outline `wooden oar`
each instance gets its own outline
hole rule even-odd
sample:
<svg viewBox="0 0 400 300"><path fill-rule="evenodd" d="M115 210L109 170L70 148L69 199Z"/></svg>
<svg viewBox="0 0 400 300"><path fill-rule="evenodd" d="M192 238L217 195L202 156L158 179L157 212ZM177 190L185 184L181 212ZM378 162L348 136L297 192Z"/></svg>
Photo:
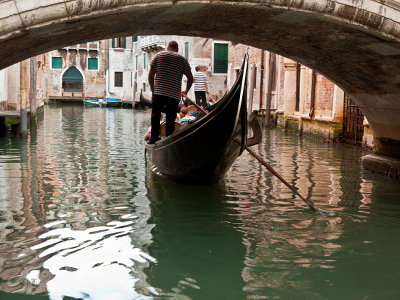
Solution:
<svg viewBox="0 0 400 300"><path fill-rule="evenodd" d="M247 146L245 146L245 149L262 164L272 173L279 179L288 187L300 198L312 209L315 211L317 211L316 210L312 204L303 197L279 174L264 160L252 150Z"/></svg>
<svg viewBox="0 0 400 300"><path fill-rule="evenodd" d="M213 103L215 104L216 102L217 101L213 98L209 92L206 93L210 96L210 97Z"/></svg>
<svg viewBox="0 0 400 300"><path fill-rule="evenodd" d="M207 114L209 113L205 110L195 102L188 97L188 96L183 94L182 96L184 97L199 110L205 114Z"/></svg>
<svg viewBox="0 0 400 300"><path fill-rule="evenodd" d="M280 180L290 189L301 199L313 210L316 211L316 210L312 204L303 197L278 173L264 160L252 150L247 146L243 147L254 157L262 164L274 175ZM186 99L194 105L204 113L207 114L209 113L203 109L190 99L187 96L183 95ZM233 139L233 141L239 144L241 144L239 142Z"/></svg>

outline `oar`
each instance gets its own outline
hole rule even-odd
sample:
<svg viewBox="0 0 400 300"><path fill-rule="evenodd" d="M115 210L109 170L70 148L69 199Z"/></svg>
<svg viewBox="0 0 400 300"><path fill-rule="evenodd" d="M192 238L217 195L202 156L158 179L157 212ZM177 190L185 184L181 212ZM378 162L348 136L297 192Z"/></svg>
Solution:
<svg viewBox="0 0 400 300"><path fill-rule="evenodd" d="M211 95L208 91L207 93L210 97L213 103L216 103L216 101Z"/></svg>
<svg viewBox="0 0 400 300"><path fill-rule="evenodd" d="M316 210L312 204L303 197L279 174L264 160L252 150L247 146L245 146L245 149L262 164L272 173L279 179L288 187L300 198L312 209L315 211L317 211Z"/></svg>
<svg viewBox="0 0 400 300"><path fill-rule="evenodd" d="M298 193L282 176L278 173L264 160L252 150L247 146L245 146L245 149L262 164L274 175L280 180L289 188L301 199L313 210L316 211L316 210L313 205ZM203 112L203 113L208 114L208 112L203 109L190 99L186 96L184 95L185 98ZM239 144L241 144L239 142L233 139L233 141Z"/></svg>
<svg viewBox="0 0 400 300"><path fill-rule="evenodd" d="M188 97L188 96L183 94L183 98L184 97L199 110L205 114L207 114L209 113L205 110L195 102Z"/></svg>

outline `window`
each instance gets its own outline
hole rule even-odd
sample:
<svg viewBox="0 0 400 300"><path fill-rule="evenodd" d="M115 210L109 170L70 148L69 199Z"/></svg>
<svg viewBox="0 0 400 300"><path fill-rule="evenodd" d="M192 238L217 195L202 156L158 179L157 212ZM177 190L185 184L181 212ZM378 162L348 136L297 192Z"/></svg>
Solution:
<svg viewBox="0 0 400 300"><path fill-rule="evenodd" d="M138 41L138 36L132 36L132 42L134 43Z"/></svg>
<svg viewBox="0 0 400 300"><path fill-rule="evenodd" d="M88 69L91 70L98 70L98 59L96 58L88 58Z"/></svg>
<svg viewBox="0 0 400 300"><path fill-rule="evenodd" d="M62 58L60 57L52 57L52 69L62 69Z"/></svg>
<svg viewBox="0 0 400 300"><path fill-rule="evenodd" d="M219 43L215 43L214 46L214 73L227 73L228 63L228 44L224 43L225 44Z"/></svg>
<svg viewBox="0 0 400 300"><path fill-rule="evenodd" d="M142 86L142 91L145 92L146 92L146 83L143 83Z"/></svg>
<svg viewBox="0 0 400 300"><path fill-rule="evenodd" d="M143 69L146 69L146 53L143 53Z"/></svg>
<svg viewBox="0 0 400 300"><path fill-rule="evenodd" d="M63 74L62 81L62 86L64 90L64 92L83 92L83 77L81 73L76 67L72 66Z"/></svg>
<svg viewBox="0 0 400 300"><path fill-rule="evenodd" d="M122 87L123 85L123 72L115 72L114 85L116 87Z"/></svg>
<svg viewBox="0 0 400 300"><path fill-rule="evenodd" d="M124 37L120 37L118 38L113 38L112 41L112 48L126 48L126 38Z"/></svg>
<svg viewBox="0 0 400 300"><path fill-rule="evenodd" d="M187 42L185 42L184 55L184 56L188 61L189 57L189 43Z"/></svg>

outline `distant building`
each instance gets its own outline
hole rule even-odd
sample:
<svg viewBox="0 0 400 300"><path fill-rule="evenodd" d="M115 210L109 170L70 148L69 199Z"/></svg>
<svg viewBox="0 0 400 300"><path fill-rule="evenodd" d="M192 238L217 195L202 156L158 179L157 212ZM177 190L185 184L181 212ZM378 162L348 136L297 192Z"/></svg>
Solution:
<svg viewBox="0 0 400 300"><path fill-rule="evenodd" d="M132 42L138 38L136 37L118 37L107 40L107 45L108 59L106 65L107 80L106 87L107 85L106 94L107 98L115 98L131 102L133 99L133 84L134 80L132 70L133 63L132 62Z"/></svg>
<svg viewBox="0 0 400 300"><path fill-rule="evenodd" d="M21 91L23 90L26 98L25 103L27 111L30 112L35 113L39 106L43 105L44 97L44 92L43 87L44 83L43 68L43 61L44 55L39 55L23 61L22 61L0 71L0 110L19 110L21 106Z"/></svg>
<svg viewBox="0 0 400 300"><path fill-rule="evenodd" d="M60 49L51 51L45 54L44 63L44 70L47 80L46 84L47 88L47 99L65 99L102 98L106 97L106 78L105 74L106 66L106 45L105 41L95 41L67 47Z"/></svg>
<svg viewBox="0 0 400 300"><path fill-rule="evenodd" d="M137 41L133 43L133 61L134 85L133 92L137 101L141 92L148 96L150 95L150 89L148 83L148 73L151 61L158 52L165 50L169 41L174 40L178 42L179 48L179 53L187 59L191 67L192 73L196 72L194 67L199 66L201 70L207 77L210 94L219 99L227 91L228 42L224 41L215 41L211 39L196 37L177 36L173 35L159 36L154 35L152 36L140 36ZM186 77L183 75L182 89L186 88ZM192 87L188 96L194 100L194 93Z"/></svg>

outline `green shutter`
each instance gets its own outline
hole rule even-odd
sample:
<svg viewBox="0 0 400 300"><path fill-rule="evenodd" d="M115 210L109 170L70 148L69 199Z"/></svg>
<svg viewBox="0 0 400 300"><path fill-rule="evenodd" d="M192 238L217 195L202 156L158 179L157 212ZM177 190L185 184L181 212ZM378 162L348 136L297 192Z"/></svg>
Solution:
<svg viewBox="0 0 400 300"><path fill-rule="evenodd" d="M187 42L185 42L185 57L188 61L189 57L189 43Z"/></svg>
<svg viewBox="0 0 400 300"><path fill-rule="evenodd" d="M228 44L220 44L216 43L215 45L214 43L214 73L227 73L228 63Z"/></svg>
<svg viewBox="0 0 400 300"><path fill-rule="evenodd" d="M52 69L62 69L62 58L60 57L52 57Z"/></svg>
<svg viewBox="0 0 400 300"><path fill-rule="evenodd" d="M93 70L98 70L98 59L96 58L88 58L88 69Z"/></svg>
<svg viewBox="0 0 400 300"><path fill-rule="evenodd" d="M126 37L123 37L122 40L122 48L126 48Z"/></svg>
<svg viewBox="0 0 400 300"><path fill-rule="evenodd" d="M75 67L70 67L64 74L62 79L63 81L74 82L83 82L83 77L80 71Z"/></svg>
<svg viewBox="0 0 400 300"><path fill-rule="evenodd" d="M138 41L138 37L136 36L132 36L132 41L133 43Z"/></svg>
<svg viewBox="0 0 400 300"><path fill-rule="evenodd" d="M135 70L138 70L138 55L136 55L135 59L136 57L135 66L136 66Z"/></svg>
<svg viewBox="0 0 400 300"><path fill-rule="evenodd" d="M112 38L112 48L115 48L115 38Z"/></svg>
<svg viewBox="0 0 400 300"><path fill-rule="evenodd" d="M143 53L143 68L146 69L146 53Z"/></svg>

